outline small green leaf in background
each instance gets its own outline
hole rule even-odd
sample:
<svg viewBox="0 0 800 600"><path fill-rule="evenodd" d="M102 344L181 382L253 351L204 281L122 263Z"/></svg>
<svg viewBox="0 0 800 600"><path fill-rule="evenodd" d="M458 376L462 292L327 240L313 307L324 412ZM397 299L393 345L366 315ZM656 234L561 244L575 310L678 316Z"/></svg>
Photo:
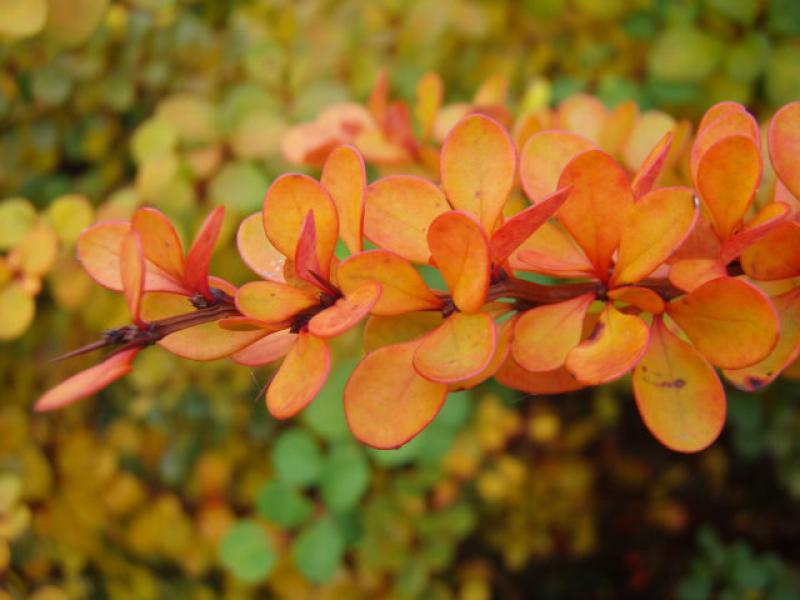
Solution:
<svg viewBox="0 0 800 600"><path fill-rule="evenodd" d="M327 456L323 467L320 485L322 497L326 505L333 511L345 511L356 506L366 490L369 482L369 468L363 449L351 444L335 446Z"/></svg>
<svg viewBox="0 0 800 600"><path fill-rule="evenodd" d="M322 457L319 444L309 432L301 428L291 428L282 433L276 441L272 456L273 465L280 480L303 488L318 481L322 468Z"/></svg>
<svg viewBox="0 0 800 600"><path fill-rule="evenodd" d="M259 514L266 519L282 527L290 528L300 525L310 517L313 511L313 504L293 485L284 481L273 480L266 483L261 489L256 499L256 508Z"/></svg>
<svg viewBox="0 0 800 600"><path fill-rule="evenodd" d="M262 169L249 162L232 162L225 165L210 183L209 195L214 204L223 205L238 214L246 214L260 209L265 189L269 187L269 182Z"/></svg>
<svg viewBox="0 0 800 600"><path fill-rule="evenodd" d="M327 381L313 402L301 413L300 418L316 433L327 442L344 439L352 439L346 422L342 400L346 383L351 373L358 363L358 359L354 357L346 357L334 364Z"/></svg>
<svg viewBox="0 0 800 600"><path fill-rule="evenodd" d="M314 583L322 583L328 580L333 576L340 565L345 548L343 537L336 524L329 516L325 516L302 531L294 541L292 551L294 563L304 577Z"/></svg>
<svg viewBox="0 0 800 600"><path fill-rule="evenodd" d="M256 583L266 579L274 567L277 557L270 541L262 527L252 520L248 519L243 519L234 524L227 532L221 542L219 549L219 557L224 567L228 570L238 579L246 583Z"/></svg>

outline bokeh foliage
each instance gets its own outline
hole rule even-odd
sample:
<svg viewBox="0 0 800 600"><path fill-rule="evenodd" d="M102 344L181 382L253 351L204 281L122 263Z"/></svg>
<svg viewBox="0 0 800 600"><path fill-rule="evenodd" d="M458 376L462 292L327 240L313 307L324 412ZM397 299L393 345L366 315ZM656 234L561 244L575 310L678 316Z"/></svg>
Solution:
<svg viewBox="0 0 800 600"><path fill-rule="evenodd" d="M16 317L1 338L0 368L0 598L258 598L267 588L278 597L523 597L535 584L542 597L658 592L690 597L797 594L797 499L800 495L797 387L782 381L759 396L732 397L731 430L719 446L694 459L670 455L642 433L624 385L555 398L521 398L492 384L454 398L429 429L399 451L366 451L349 437L339 401L348 369L335 369L323 394L300 418L282 425L269 418L257 394L268 374L220 364L186 364L157 349L142 357L133 376L90 402L49 417L32 417L28 406L42 388L76 368L76 364L48 364L49 357L127 319L121 302L90 283L73 259L76 234L95 218L127 218L140 203L156 205L190 234L211 206L224 203L229 213L227 240L237 219L256 210L271 179L292 167L280 156L280 137L292 123L312 120L324 107L344 99L366 99L381 66L389 69L394 94L411 100L419 77L431 69L443 75L448 101L468 100L489 76L507 77L512 103L558 102L576 91L590 91L611 106L626 98L693 119L718 99L742 101L765 119L773 108L800 96L800 5L792 0L745 0L345 1L79 0L67 11L59 0L0 0L0 241L0 310ZM219 270L241 280L246 271L228 244L215 257ZM341 348L356 360L355 341L346 337Z"/></svg>

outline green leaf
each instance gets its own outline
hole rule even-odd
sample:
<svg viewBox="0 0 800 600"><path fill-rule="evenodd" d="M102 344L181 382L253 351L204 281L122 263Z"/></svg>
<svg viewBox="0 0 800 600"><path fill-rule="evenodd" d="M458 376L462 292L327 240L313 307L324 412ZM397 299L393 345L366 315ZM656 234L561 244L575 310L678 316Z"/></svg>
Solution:
<svg viewBox="0 0 800 600"><path fill-rule="evenodd" d="M274 567L277 557L274 549L270 540L261 526L252 519L242 519L230 527L220 542L219 551L219 557L222 565L241 581L247 583L257 583L266 579Z"/></svg>
<svg viewBox="0 0 800 600"><path fill-rule="evenodd" d="M291 528L302 524L313 514L313 503L307 498L294 486L284 481L276 480L271 480L262 487L257 496L255 506L259 514L266 519L282 527Z"/></svg>
<svg viewBox="0 0 800 600"><path fill-rule="evenodd" d="M275 443L272 455L273 466L280 480L301 487L306 487L318 481L322 468L322 457L319 445L312 435L304 429L298 428L291 428L282 433Z"/></svg>
<svg viewBox="0 0 800 600"><path fill-rule="evenodd" d="M701 82L713 73L722 56L723 46L721 41L693 27L680 26L666 30L655 40L648 57L648 67L650 75L656 79L671 81Z"/></svg>
<svg viewBox="0 0 800 600"><path fill-rule="evenodd" d="M339 568L345 549L343 537L336 524L329 516L325 516L302 531L294 541L292 549L293 560L297 568L305 578L314 583L322 583L330 579Z"/></svg>
<svg viewBox="0 0 800 600"><path fill-rule="evenodd" d="M233 162L225 165L209 184L209 197L214 204L223 205L240 215L255 211L260 209L264 194L269 185L269 181L261 169L249 162Z"/></svg>
<svg viewBox="0 0 800 600"><path fill-rule="evenodd" d="M369 482L369 466L362 449L355 445L349 444L334 447L326 459L323 468L320 484L321 495L326 505L333 511L339 512L348 510L356 506L366 490Z"/></svg>

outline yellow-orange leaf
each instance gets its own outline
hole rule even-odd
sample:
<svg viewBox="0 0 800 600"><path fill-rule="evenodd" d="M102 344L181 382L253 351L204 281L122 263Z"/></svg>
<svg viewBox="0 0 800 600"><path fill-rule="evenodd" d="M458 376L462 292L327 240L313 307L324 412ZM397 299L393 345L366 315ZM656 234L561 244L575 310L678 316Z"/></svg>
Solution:
<svg viewBox="0 0 800 600"><path fill-rule="evenodd" d="M716 231L722 240L729 237L740 224L751 202L760 182L762 170L760 151L754 142L748 137L737 135L724 138L707 149L698 165L696 180L697 188L710 215Z"/></svg>
<svg viewBox="0 0 800 600"><path fill-rule="evenodd" d="M564 365L568 353L580 343L585 315L595 296L592 292L573 299L553 304L539 306L525 312L520 316L516 323L512 345L512 351L515 361L526 370L534 372L552 371Z"/></svg>
<svg viewBox="0 0 800 600"><path fill-rule="evenodd" d="M502 126L492 119L480 114L472 114L459 121L450 132L442 147L441 154L441 171L442 185L452 206L457 209L466 211L476 217L487 232L491 232L501 213L514 182L516 166L516 153L510 136Z"/></svg>
<svg viewBox="0 0 800 600"><path fill-rule="evenodd" d="M266 395L266 404L271 415L278 419L286 419L295 415L308 405L322 387L327 379L330 368L330 355L326 342L307 332L301 332L298 336L269 386Z"/></svg>
<svg viewBox="0 0 800 600"><path fill-rule="evenodd" d="M729 237L723 242L720 255L723 263L727 264L736 258L747 248L763 238L782 223L790 214L790 207L782 202L773 202L763 207L752 221L741 230Z"/></svg>
<svg viewBox="0 0 800 600"><path fill-rule="evenodd" d="M221 230L224 218L224 206L218 206L208 215L197 234L187 255L186 266L185 284L188 290L201 293L208 299L214 299L209 289L208 279L211 257Z"/></svg>
<svg viewBox="0 0 800 600"><path fill-rule="evenodd" d="M800 286L771 299L780 318L780 336L777 344L770 354L761 361L744 369L724 371L726 378L739 388L749 391L755 391L769 384L790 364L800 355Z"/></svg>
<svg viewBox="0 0 800 600"><path fill-rule="evenodd" d="M741 264L746 274L754 279L764 281L783 279L800 276L800 223L792 222L784 222L777 226L757 242L746 249L741 255Z"/></svg>
<svg viewBox="0 0 800 600"><path fill-rule="evenodd" d="M435 219L428 230L428 244L433 258L451 292L454 303L461 310L468 312L477 312L485 302L489 283L491 264L488 240L480 224L466 212L458 211L451 211L441 215Z"/></svg>
<svg viewBox="0 0 800 600"><path fill-rule="evenodd" d="M536 373L525 370L509 355L501 368L495 375L495 379L504 386L534 394L559 394L584 388L584 384L579 382L564 366L553 371Z"/></svg>
<svg viewBox="0 0 800 600"><path fill-rule="evenodd" d="M434 219L450 209L444 193L434 184L424 178L408 175L394 175L377 180L368 187L366 195L366 204L364 222L364 231L367 238L379 247L396 253L406 259L416 263L427 264L430 257L427 241L428 228Z"/></svg>
<svg viewBox="0 0 800 600"><path fill-rule="evenodd" d="M306 291L283 283L270 281L249 282L239 289L236 296L236 305L241 314L269 323L277 323L287 320L301 311L317 304L318 300L314 295Z"/></svg>
<svg viewBox="0 0 800 600"><path fill-rule="evenodd" d="M369 353L383 346L415 340L420 338L442 324L442 318L441 313L433 311L421 311L392 316L371 315L366 322L363 334L363 344L365 352Z"/></svg>
<svg viewBox="0 0 800 600"><path fill-rule="evenodd" d="M770 157L776 173L780 179L795 197L800 197L800 101L795 101L786 105L776 112L770 123L768 135L768 144Z"/></svg>
<svg viewBox="0 0 800 600"><path fill-rule="evenodd" d="M177 281L183 281L186 271L186 267L183 248L182 244L174 227L168 218L160 211L151 207L141 207L134 213L131 222L132 228L138 232L140 238L145 257L151 262L173 277Z"/></svg>
<svg viewBox="0 0 800 600"><path fill-rule="evenodd" d="M700 163L708 150L722 139L733 136L743 136L748 138L756 145L757 150L760 145L760 131L755 118L744 110L729 110L721 112L718 117L706 123L695 139L690 152L690 171L693 179L696 183Z"/></svg>
<svg viewBox="0 0 800 600"><path fill-rule="evenodd" d="M663 170L665 163L670 151L673 135L673 131L667 132L650 152L640 167L633 180L631 185L635 199L637 200L652 190Z"/></svg>
<svg viewBox="0 0 800 600"><path fill-rule="evenodd" d="M472 314L456 312L445 320L442 325L423 338L414 355L414 366L421 375L429 380L444 383L454 383L466 380L478 374L485 369L493 357L496 345L496 327L491 317L483 313Z"/></svg>
<svg viewBox="0 0 800 600"><path fill-rule="evenodd" d="M694 201L692 190L688 188L675 187L657 189L640 198L630 209L621 234L618 259L611 280L612 285L638 282L649 275L668 259L688 236L695 224L698 214L698 208Z"/></svg>
<svg viewBox="0 0 800 600"><path fill-rule="evenodd" d="M345 296L337 300L335 304L315 315L308 324L309 330L312 334L324 338L334 337L352 328L368 315L380 297L382 287L376 282L368 282Z"/></svg>
<svg viewBox="0 0 800 600"><path fill-rule="evenodd" d="M496 325L497 333L497 338L495 350L492 358L484 369L472 377L449 386L450 391L454 391L474 388L490 378L498 371L505 362L509 355L511 348L511 341L514 328L514 319L509 319Z"/></svg>
<svg viewBox="0 0 800 600"><path fill-rule="evenodd" d="M715 371L696 350L669 331L659 317L653 322L650 346L646 354L634 371L633 384L636 402L645 425L658 440L670 449L681 452L697 452L707 447L718 437L725 420L726 406L724 390Z"/></svg>
<svg viewBox="0 0 800 600"><path fill-rule="evenodd" d="M414 112L416 118L420 125L421 133L421 139L424 141L428 139L432 133L436 118L442 103L444 92L444 85L441 78L437 73L429 72L422 77L418 83L416 89L416 102Z"/></svg>
<svg viewBox="0 0 800 600"><path fill-rule="evenodd" d="M589 150L575 157L565 168L560 178L558 187L573 186L569 198L559 211L559 219L581 247L594 266L596 274L601 280L606 281L612 256L620 242L621 231L629 210L634 203L627 174L609 155L599 150Z"/></svg>
<svg viewBox="0 0 800 600"><path fill-rule="evenodd" d="M777 343L779 324L777 313L766 295L754 286L739 279L724 277L708 282L669 303L666 311L687 335L697 349L713 364L722 368L735 369L744 368L764 359Z"/></svg>
<svg viewBox="0 0 800 600"><path fill-rule="evenodd" d="M676 287L682 290L689 292L712 280L727 276L727 271L724 265L720 259L708 258L692 258L688 259L682 259L671 265L668 277L670 282Z"/></svg>
<svg viewBox="0 0 800 600"><path fill-rule="evenodd" d="M345 144L333 150L328 157L323 168L320 180L322 184L328 192L336 207L339 219L339 235L351 253L359 252L362 248L362 233L364 217L364 197L366 185L366 172L363 158L356 148Z"/></svg>
<svg viewBox="0 0 800 600"><path fill-rule="evenodd" d="M546 130L533 135L528 140L522 150L520 158L520 177L523 188L529 199L535 203L556 191L561 173L566 166L575 156L594 147L593 143L578 134L565 131Z"/></svg>
<svg viewBox="0 0 800 600"><path fill-rule="evenodd" d="M649 338L649 328L640 317L621 313L609 303L603 311L592 333L578 346L569 352L566 361L566 368L580 381L586 384L596 385L617 379L632 369L646 352Z"/></svg>
<svg viewBox="0 0 800 600"><path fill-rule="evenodd" d="M261 366L272 362L286 355L295 343L297 338L297 334L291 333L289 329L284 329L267 335L235 353L231 357L234 362L246 366Z"/></svg>
<svg viewBox="0 0 800 600"><path fill-rule="evenodd" d="M711 106L704 114L698 126L697 133L699 135L703 133L707 126L721 117L730 113L737 112L746 112L746 108L740 103L733 101L722 101Z"/></svg>
<svg viewBox="0 0 800 600"><path fill-rule="evenodd" d="M599 146L604 150L615 156L620 154L631 134L639 114L639 110L635 101L631 100L626 100L617 105L608 115L601 128Z"/></svg>
<svg viewBox="0 0 800 600"><path fill-rule="evenodd" d="M338 265L337 276L339 285L345 294L351 293L364 284L371 281L380 283L382 289L380 298L373 308L373 314L389 316L420 310L437 309L442 306L442 301L426 285L417 271L405 260L394 253L382 250L365 251L352 256Z"/></svg>
<svg viewBox="0 0 800 600"><path fill-rule="evenodd" d="M141 318L141 305L143 292L145 272L144 257L140 238L136 230L130 229L123 237L120 250L120 276L127 305L133 322L141 328L145 325Z"/></svg>
<svg viewBox="0 0 800 600"><path fill-rule="evenodd" d="M624 286L608 291L608 297L613 300L631 305L651 314L661 314L665 309L665 304L661 297L651 289L637 286Z"/></svg>
<svg viewBox="0 0 800 600"><path fill-rule="evenodd" d="M237 233L237 246L240 256L250 269L263 278L269 280L283 282L285 281L283 273L286 257L275 248L268 239L264 231L263 221L261 213L255 213L242 220Z"/></svg>
<svg viewBox="0 0 800 600"><path fill-rule="evenodd" d="M601 133L608 116L608 111L604 104L594 97L586 94L574 94L561 102L558 107L557 116L559 128L575 132L596 143L600 142Z"/></svg>
<svg viewBox="0 0 800 600"><path fill-rule="evenodd" d="M540 273L557 277L591 277L593 273L593 266L568 234L555 224L546 222L512 254L509 261L512 268Z"/></svg>
<svg viewBox="0 0 800 600"><path fill-rule="evenodd" d="M418 374L412 363L418 340L383 347L367 355L359 364L350 376L344 392L344 408L348 425L355 438L369 446L382 449L399 448L414 437L430 423L442 407L447 393L447 385L427 380Z"/></svg>

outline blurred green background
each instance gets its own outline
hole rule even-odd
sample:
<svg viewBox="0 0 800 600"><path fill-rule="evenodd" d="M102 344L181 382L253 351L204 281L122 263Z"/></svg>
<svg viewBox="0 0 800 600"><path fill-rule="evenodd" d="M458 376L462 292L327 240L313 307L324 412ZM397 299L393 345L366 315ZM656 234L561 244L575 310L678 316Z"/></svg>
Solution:
<svg viewBox="0 0 800 600"><path fill-rule="evenodd" d="M709 105L722 99L744 102L763 120L780 104L800 98L800 3L796 0L297 0L0 0L0 199L0 311L15 317L0 320L0 599L413 598L798 598L800 586L800 385L782 380L758 396L729 392L729 422L720 441L697 457L672 454L650 437L640 422L627 382L557 397L525 397L492 383L452 397L430 428L400 451L368 451L353 441L344 423L340 394L361 347L357 334L339 339L332 379L308 410L287 424L272 420L258 394L270 372L219 364L186 363L156 348L143 354L133 375L90 400L53 415L32 415L31 403L42 390L80 367L81 361L51 365L49 358L127 320L121 299L91 284L73 259L76 235L95 218L127 218L140 203L157 205L190 234L212 206L227 206L226 241L240 218L259 209L264 191L277 174L298 168L282 159L279 140L286 129L338 101L365 101L383 66L389 70L393 95L411 100L419 77L434 70L445 80L447 102L468 101L488 77L507 77L511 105L538 89L551 104L582 90L613 106L626 99L696 121ZM215 256L215 271L238 281L248 274L229 243ZM19 260L26 266L22 279L11 275Z"/></svg>

